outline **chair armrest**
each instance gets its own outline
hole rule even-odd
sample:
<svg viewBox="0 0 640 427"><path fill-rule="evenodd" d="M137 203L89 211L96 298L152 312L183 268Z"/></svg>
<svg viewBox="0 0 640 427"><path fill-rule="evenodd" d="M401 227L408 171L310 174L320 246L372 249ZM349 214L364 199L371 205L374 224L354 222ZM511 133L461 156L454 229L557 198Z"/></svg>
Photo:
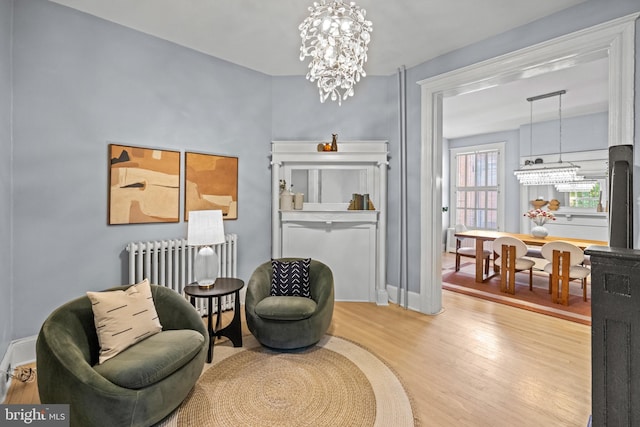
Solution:
<svg viewBox="0 0 640 427"><path fill-rule="evenodd" d="M329 267L317 261L313 260L311 270L314 274L310 274L310 280L312 284L311 288L312 298L317 302L319 306L324 304L329 299L333 299L334 295L334 285L332 272Z"/></svg>
<svg viewBox="0 0 640 427"><path fill-rule="evenodd" d="M270 295L272 269L271 260L260 265L252 274L247 285L247 291L245 297L245 307L253 310L256 304Z"/></svg>

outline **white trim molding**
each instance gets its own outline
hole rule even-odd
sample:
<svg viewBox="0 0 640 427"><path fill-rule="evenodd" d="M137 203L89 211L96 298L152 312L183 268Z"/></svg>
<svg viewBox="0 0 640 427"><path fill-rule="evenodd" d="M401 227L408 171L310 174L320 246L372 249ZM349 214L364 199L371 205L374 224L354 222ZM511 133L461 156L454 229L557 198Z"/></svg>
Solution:
<svg viewBox="0 0 640 427"><path fill-rule="evenodd" d="M5 382L5 372L13 371L15 367L32 363L36 361L36 345L37 337L36 335L15 340L10 343L5 354L0 362L0 371L2 371L2 378L0 381L0 402L4 402L9 387L11 383L11 379L7 382Z"/></svg>
<svg viewBox="0 0 640 427"><path fill-rule="evenodd" d="M417 82L421 87L421 232L420 311L429 314L438 314L442 308L441 251L442 220L440 210L433 208L441 206L442 190L442 98L485 89L509 82L527 78L607 57L609 61L609 145L634 144L635 42L635 23L640 13L635 13L491 59Z"/></svg>

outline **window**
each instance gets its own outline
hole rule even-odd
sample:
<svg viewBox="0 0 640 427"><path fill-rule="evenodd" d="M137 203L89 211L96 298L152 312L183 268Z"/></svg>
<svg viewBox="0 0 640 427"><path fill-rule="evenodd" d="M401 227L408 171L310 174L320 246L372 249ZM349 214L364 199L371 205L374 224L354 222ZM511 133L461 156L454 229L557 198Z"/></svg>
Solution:
<svg viewBox="0 0 640 427"><path fill-rule="evenodd" d="M455 224L463 224L472 229L484 229L497 230L501 228L501 221L500 178L502 174L501 151L502 144L491 144L491 146L468 147L463 149L452 150L451 173L453 209L452 216Z"/></svg>
<svg viewBox="0 0 640 427"><path fill-rule="evenodd" d="M597 180L595 185L591 191L581 192L568 192L569 203L569 207L574 208L602 209L602 193L601 189L603 188L604 180Z"/></svg>

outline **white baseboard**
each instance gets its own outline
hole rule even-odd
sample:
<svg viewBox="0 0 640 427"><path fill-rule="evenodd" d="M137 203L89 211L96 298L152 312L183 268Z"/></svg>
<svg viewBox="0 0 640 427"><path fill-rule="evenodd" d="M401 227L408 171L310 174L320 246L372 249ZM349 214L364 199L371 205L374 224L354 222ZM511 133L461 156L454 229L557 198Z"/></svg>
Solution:
<svg viewBox="0 0 640 427"><path fill-rule="evenodd" d="M1 373L0 382L0 402L4 402L9 387L11 383L11 378L6 382L6 372L12 372L15 367L35 362L36 358L36 344L37 336L33 336L15 340L10 343L0 363L0 369Z"/></svg>
<svg viewBox="0 0 640 427"><path fill-rule="evenodd" d="M388 305L389 300L389 296L387 291L386 289L384 290L378 290L376 296L377 300L376 301L377 305L381 305L384 306Z"/></svg>

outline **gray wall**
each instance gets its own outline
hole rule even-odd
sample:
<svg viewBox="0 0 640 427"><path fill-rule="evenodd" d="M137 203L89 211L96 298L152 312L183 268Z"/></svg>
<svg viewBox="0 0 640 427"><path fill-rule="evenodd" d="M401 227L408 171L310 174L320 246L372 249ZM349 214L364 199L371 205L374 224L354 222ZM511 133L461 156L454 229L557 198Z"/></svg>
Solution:
<svg viewBox="0 0 640 427"><path fill-rule="evenodd" d="M2 155L0 159L0 360L5 353L12 336L12 280L11 244L12 232L11 162L12 154L11 127L11 100L12 88L11 79L12 9L13 5L11 0L0 0L0 151Z"/></svg>
<svg viewBox="0 0 640 427"><path fill-rule="evenodd" d="M608 113L598 113L562 119L562 153L576 152L607 149L608 145ZM528 123L520 127L520 156L529 157L530 153L534 155L559 154L560 145L559 136L559 125L558 120L534 123L532 132ZM534 144L530 143L531 138Z"/></svg>
<svg viewBox="0 0 640 427"><path fill-rule="evenodd" d="M47 1L29 1L15 2L14 89L15 93L14 142L14 288L13 307L30 307L30 310L15 309L13 338L35 335L46 316L58 305L87 291L103 289L123 282L123 249L128 241L186 236L186 223L107 226L108 142L239 156L239 220L225 221L225 230L239 234L239 276L247 279L254 267L270 257L270 172L268 166L271 131L271 96L270 77L122 27Z"/></svg>

